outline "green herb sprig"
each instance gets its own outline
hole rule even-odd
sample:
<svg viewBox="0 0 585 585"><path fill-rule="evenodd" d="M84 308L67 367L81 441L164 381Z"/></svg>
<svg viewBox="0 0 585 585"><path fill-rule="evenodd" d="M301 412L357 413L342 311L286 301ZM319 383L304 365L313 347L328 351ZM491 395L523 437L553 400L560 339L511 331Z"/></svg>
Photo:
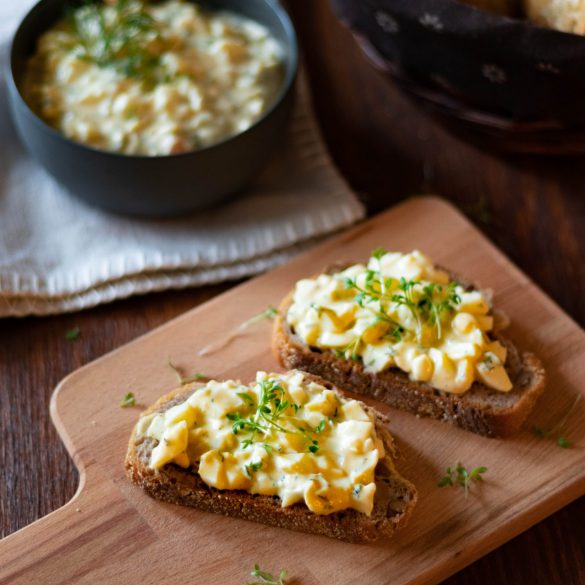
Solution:
<svg viewBox="0 0 585 585"><path fill-rule="evenodd" d="M422 290L422 296L418 302L418 306L424 319L436 328L438 339L442 338L441 320L444 313L450 312L454 312L456 305L461 302L461 298L456 291L457 282L451 281L446 288L440 285L433 283L424 286Z"/></svg>
<svg viewBox="0 0 585 585"><path fill-rule="evenodd" d="M204 374L200 372L195 373L190 375L184 375L181 369L174 364L169 356L167 356L167 366L172 369L176 376L178 381L181 386L192 382L199 381L208 381L209 377Z"/></svg>
<svg viewBox="0 0 585 585"><path fill-rule="evenodd" d="M473 482L483 481L483 474L489 470L484 466L477 467L470 471L460 463L457 463L456 468L448 467L446 470L446 475L441 478L438 483L438 487L442 487L458 485L464 488L466 499L468 496L470 487Z"/></svg>
<svg viewBox="0 0 585 585"><path fill-rule="evenodd" d="M310 435L314 434L318 434L323 432L326 424L326 420L322 419L319 424L315 428L311 428L296 426L297 430L303 435L304 435L309 444L307 448L308 451L314 454L318 452L319 448L319 442L315 438Z"/></svg>
<svg viewBox="0 0 585 585"><path fill-rule="evenodd" d="M277 577L270 573L261 569L259 564L255 564L251 576L258 579L248 584L251 585L285 585L285 580L287 576L287 571L284 569L282 569Z"/></svg>
<svg viewBox="0 0 585 585"><path fill-rule="evenodd" d="M408 281L401 277L399 287L402 292L393 295L392 300L399 305L405 305L410 311L417 323L417 335L420 339L422 332L422 323L426 322L435 328L439 339L442 339L442 315L447 312L454 312L457 304L461 302L461 298L456 292L457 283L451 281L446 288L436 283L430 283L422 287L420 297L416 302L413 298L413 289L418 283L412 280Z"/></svg>
<svg viewBox="0 0 585 585"><path fill-rule="evenodd" d="M285 399L285 392L282 386L275 380L263 380L258 383L260 391L259 400L257 406L249 393L237 393L247 406L256 407L256 411L246 418L237 412L227 413L227 417L232 423L232 432L237 435L244 433L250 434L242 442L242 447L246 448L257 441L259 434L262 439L272 431L290 434L302 434L307 440L307 450L312 453L316 453L319 448L319 443L312 435L322 433L325 427L326 421L322 420L314 429L305 427L286 428L285 423L286 413L290 408L296 413L302 407ZM272 450L272 446L264 442L264 448L268 453Z"/></svg>
<svg viewBox="0 0 585 585"><path fill-rule="evenodd" d="M273 306L269 305L266 309L242 323L240 324L239 328L244 329L255 323L265 320L271 320L275 318L278 314L278 310Z"/></svg>
<svg viewBox="0 0 585 585"><path fill-rule="evenodd" d="M351 342L341 350L335 350L336 355L339 357L345 358L349 355L349 359L358 362L360 358L359 357L359 349L363 341L363 336L358 336L355 340Z"/></svg>
<svg viewBox="0 0 585 585"><path fill-rule="evenodd" d="M158 25L146 9L146 3L142 0L117 0L109 5L94 0L68 12L68 18L77 42L78 57L102 68L110 68L126 76L154 82L162 75L159 71L160 57L148 49L152 41L160 41L160 33Z"/></svg>
<svg viewBox="0 0 585 585"><path fill-rule="evenodd" d="M407 280L401 276L398 288L401 292L392 295L391 300L399 306L403 306L407 308L416 322L417 337L420 339L422 336L422 321L420 312L418 309L418 303L414 300L413 295L414 288L417 283L412 280Z"/></svg>
<svg viewBox="0 0 585 585"><path fill-rule="evenodd" d="M263 462L261 461L256 461L258 462L253 462L248 464L244 466L248 477L252 477L252 473L256 473L258 471L262 468Z"/></svg>
<svg viewBox="0 0 585 585"><path fill-rule="evenodd" d="M421 343L422 339L423 324L427 323L435 328L438 339L442 338L442 320L445 313L454 311L461 299L456 290L457 285L456 281L451 281L446 287L435 283L430 283L421 287L416 287L421 283L415 280L408 280L403 277L398 280L391 277L384 277L380 271L367 269L364 286L360 287L355 278L346 278L345 283L346 288L356 290L355 300L360 307L370 310L376 319L373 324L381 321L390 324L390 331L385 335L399 342L406 329L399 323L390 317L387 306L393 304L406 307L411 314L415 323L415 330L411 331ZM379 260L387 252L382 248L378 248L372 252L372 257ZM375 302L379 309L372 306Z"/></svg>
<svg viewBox="0 0 585 585"><path fill-rule="evenodd" d="M81 333L80 328L76 326L76 327L66 331L65 336L66 340L69 341L75 341L79 338Z"/></svg>
<svg viewBox="0 0 585 585"><path fill-rule="evenodd" d="M346 288L355 290L357 293L355 300L359 306L369 310L375 318L373 325L380 322L388 323L392 331L392 335L398 338L405 329L399 323L390 317L385 307L384 302L388 303L392 302L392 297L389 293L394 283L394 278L383 278L379 272L371 270L366 271L366 280L363 288L358 285L355 278L346 278L345 283ZM379 309L374 308L371 304L377 301Z"/></svg>
<svg viewBox="0 0 585 585"><path fill-rule="evenodd" d="M136 398L133 392L129 392L124 395L124 396L121 402L120 401L120 406L121 408L125 408L136 405Z"/></svg>
<svg viewBox="0 0 585 585"><path fill-rule="evenodd" d="M535 436L545 439L551 439L555 440L556 444L559 448L567 449L572 447L572 442L561 433L571 415L575 409L581 398L581 395L578 395L567 410L558 423L551 428L547 429L540 427L533 427L532 431Z"/></svg>

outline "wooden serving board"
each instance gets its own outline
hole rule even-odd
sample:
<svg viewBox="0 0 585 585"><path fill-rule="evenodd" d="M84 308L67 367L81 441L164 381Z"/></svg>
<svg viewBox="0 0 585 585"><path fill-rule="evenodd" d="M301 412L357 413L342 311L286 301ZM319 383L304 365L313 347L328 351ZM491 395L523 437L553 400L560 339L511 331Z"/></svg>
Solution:
<svg viewBox="0 0 585 585"><path fill-rule="evenodd" d="M155 502L124 478L123 462L128 438L140 409L118 407L125 392L132 391L144 407L177 385L174 375L166 365L167 356L189 372L201 371L213 377L251 380L258 369L273 370L279 368L269 350L270 322L259 322L214 352L199 357L199 351L210 344L220 347L240 323L279 301L300 277L313 274L336 259L362 261L375 246L404 251L419 247L437 262L495 291L495 303L512 317L511 338L542 356L548 373L548 387L527 425L553 426L585 388L585 333L450 205L436 198L417 197L325 243L280 268L237 287L68 376L56 389L51 405L52 417L80 471L80 487L74 499L62 508L0 542L0 582L13 584L102 583L127 585L160 582L243 584L250 581L249 573L255 562L274 572L285 566L293 584L435 584L585 492L585 400L579 401L562 432L575 443L571 449L560 449L553 440L539 439L527 430L508 440L486 439L444 424L380 407L391 415L391 427L400 448L399 468L419 489L419 502L409 527L393 539L364 547ZM484 484L475 484L466 500L462 488L437 488L437 482L447 467L461 461L467 466L487 465Z"/></svg>

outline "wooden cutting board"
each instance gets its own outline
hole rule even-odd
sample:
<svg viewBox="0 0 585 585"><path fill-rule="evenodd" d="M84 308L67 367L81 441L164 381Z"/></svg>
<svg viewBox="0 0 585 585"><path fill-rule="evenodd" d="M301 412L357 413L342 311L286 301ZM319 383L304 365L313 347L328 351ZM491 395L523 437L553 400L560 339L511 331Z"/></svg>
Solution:
<svg viewBox="0 0 585 585"><path fill-rule="evenodd" d="M487 439L445 425L381 407L391 415L391 427L400 447L399 468L419 489L419 503L408 528L392 540L364 547L209 514L154 501L125 479L123 465L127 439L141 409L118 407L125 392L132 391L144 407L177 385L173 372L166 366L167 355L188 372L202 371L212 377L251 380L258 369L279 369L269 350L270 322L259 322L245 330L245 334L229 339L240 323L279 301L300 277L313 274L336 259L362 261L376 245L405 252L418 247L438 262L496 292L495 302L512 317L511 338L542 356L548 373L548 387L526 425L553 426L585 388L585 333L450 205L436 198L417 197L325 243L280 268L237 287L68 376L55 391L51 405L52 417L80 471L80 488L71 503L0 542L0 582L13 584L100 583L116 584L175 583L246 584L254 562L274 572L285 566L293 584L435 584L585 492L585 399L578 402L562 432L575 443L571 449L560 449L553 440L539 439L527 430L508 440ZM484 484L475 484L466 500L462 488L437 488L437 482L447 467L459 461L468 466L487 465ZM202 357L198 354L205 346L217 349Z"/></svg>

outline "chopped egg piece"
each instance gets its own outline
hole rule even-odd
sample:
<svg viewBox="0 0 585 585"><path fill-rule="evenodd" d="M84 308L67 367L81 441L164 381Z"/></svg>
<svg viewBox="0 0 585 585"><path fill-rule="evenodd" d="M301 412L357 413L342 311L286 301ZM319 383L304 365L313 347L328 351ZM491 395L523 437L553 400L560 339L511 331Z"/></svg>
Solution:
<svg viewBox="0 0 585 585"><path fill-rule="evenodd" d="M284 79L284 52L281 44L266 27L242 15L225 10L208 10L202 5L184 0L167 0L160 2L126 1L82 2L72 7L71 14L56 23L40 36L36 52L29 61L23 81L23 94L28 103L43 120L69 138L102 150L134 155L156 156L177 154L210 146L247 129L264 115L276 99ZM129 28L129 39L107 44L105 38Z"/></svg>
<svg viewBox="0 0 585 585"><path fill-rule="evenodd" d="M372 513L376 490L375 471L379 461L385 457L384 445L377 435L373 419L358 401L346 398L310 379L298 370L283 374L258 373L256 383L245 386L235 381L218 382L211 381L195 391L183 402L164 412L145 415L136 426L139 435L156 441L149 464L155 470L171 463L186 468L194 466L203 481L208 485L221 490L244 490L250 493L280 497L283 508L303 501L313 513L324 515L351 508L367 515Z"/></svg>
<svg viewBox="0 0 585 585"><path fill-rule="evenodd" d="M374 374L395 367L409 374L412 380L427 383L438 390L459 394L470 390L475 380L504 393L513 387L505 367L506 350L499 342L490 338L494 323L488 299L481 291L471 290L450 279L446 272L434 266L430 259L417 250L406 254L377 250L366 265L356 264L336 274L322 274L312 279L303 279L297 283L286 317L293 333L309 346L332 351L340 358L361 361L366 371ZM489 369L484 363L492 353L499 360L497 366Z"/></svg>

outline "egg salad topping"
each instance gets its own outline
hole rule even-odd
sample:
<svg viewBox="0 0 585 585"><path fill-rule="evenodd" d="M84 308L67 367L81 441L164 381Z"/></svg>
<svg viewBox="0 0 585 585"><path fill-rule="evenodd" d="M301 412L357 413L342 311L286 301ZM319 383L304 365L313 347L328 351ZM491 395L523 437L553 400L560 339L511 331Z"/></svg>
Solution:
<svg viewBox="0 0 585 585"><path fill-rule="evenodd" d="M194 465L202 479L207 485L220 489L244 490L250 493L280 497L283 507L304 502L313 513L324 515L350 508L368 515L372 512L376 487L374 480L377 463L385 454L382 441L377 437L373 420L357 401L345 398L319 384L305 378L302 372L292 371L286 374L269 374L259 371L255 384L246 385L233 381L211 381L195 391L185 402L174 406L165 412L144 416L138 423L137 436L154 438L158 442L152 452L150 466L155 469L171 463L187 468Z"/></svg>
<svg viewBox="0 0 585 585"><path fill-rule="evenodd" d="M145 0L89 0L70 10L65 17L40 36L36 52L29 62L22 88L24 97L39 116L70 139L104 150L133 155L157 156L182 153L211 145L248 129L265 113L275 100L283 81L284 51L280 44L264 25L227 10L210 11L195 3L183 0L152 2Z"/></svg>
<svg viewBox="0 0 585 585"><path fill-rule="evenodd" d="M308 346L332 350L338 357L363 363L366 372L377 373L394 367L408 373L412 380L429 383L433 388L452 393L465 393L476 380L498 391L507 392L513 388L505 368L506 348L499 342L490 338L493 322L489 302L479 290L468 290L460 284L450 280L447 273L436 268L429 259L419 251L403 254L376 249L366 265L356 264L336 274L324 274L297 282L286 319L293 332Z"/></svg>

